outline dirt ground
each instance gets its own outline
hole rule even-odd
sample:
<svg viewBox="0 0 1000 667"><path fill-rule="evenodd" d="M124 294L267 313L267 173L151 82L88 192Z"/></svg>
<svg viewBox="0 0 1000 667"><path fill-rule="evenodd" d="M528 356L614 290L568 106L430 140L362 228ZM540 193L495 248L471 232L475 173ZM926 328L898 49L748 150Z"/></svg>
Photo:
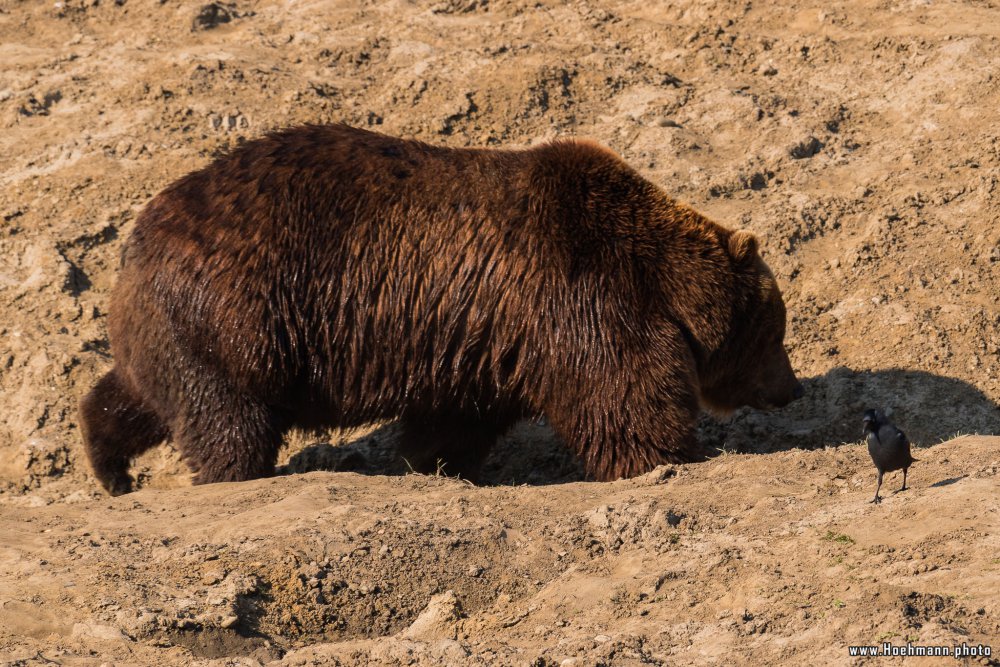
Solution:
<svg viewBox="0 0 1000 667"><path fill-rule="evenodd" d="M0 0L0 620L0 665L411 665L868 664L847 654L850 644L991 645L993 655L975 664L1000 664L1000 437L1000 345L1000 3L984 1L711 2L496 0L218 3L122 0ZM527 145L565 134L593 137L615 149L652 181L725 224L755 231L787 297L790 354L807 396L777 412L739 411L728 420L702 419L700 438L714 459L609 484L588 483L543 424L520 424L493 453L483 485L410 474L393 455L394 425L359 432L292 435L279 477L243 484L190 487L176 452L161 446L136 463L141 491L113 500L99 492L82 456L75 404L111 362L104 317L121 247L139 210L160 188L240 142L292 123L338 121L451 146ZM897 476L887 479L885 503L870 506L875 472L860 439L862 411L884 407L918 446L908 491L894 496Z"/></svg>

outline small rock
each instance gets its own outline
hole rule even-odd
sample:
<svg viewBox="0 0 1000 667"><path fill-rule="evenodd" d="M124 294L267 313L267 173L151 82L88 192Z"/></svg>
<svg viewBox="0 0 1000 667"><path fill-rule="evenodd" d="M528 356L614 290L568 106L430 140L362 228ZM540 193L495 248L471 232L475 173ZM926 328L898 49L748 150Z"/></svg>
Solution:
<svg viewBox="0 0 1000 667"><path fill-rule="evenodd" d="M595 635L594 640L599 643L605 643L611 640L611 637L608 636L603 634L600 634L596 636Z"/></svg>
<svg viewBox="0 0 1000 667"><path fill-rule="evenodd" d="M607 505L603 505L588 513L587 516L588 523L595 529L606 529L610 527L610 520L608 516L610 509Z"/></svg>
<svg viewBox="0 0 1000 667"><path fill-rule="evenodd" d="M404 638L421 640L426 641L440 639L457 639L457 629L456 624L461 616L461 608L457 597L451 589L441 594L433 596L424 610L402 634Z"/></svg>
<svg viewBox="0 0 1000 667"><path fill-rule="evenodd" d="M657 485L666 483L668 480L677 476L677 469L671 465L662 465L657 467L639 478L644 484Z"/></svg>
<svg viewBox="0 0 1000 667"><path fill-rule="evenodd" d="M221 24L227 23L231 21L233 17L229 9L224 6L217 3L209 3L200 8L192 23L192 31L208 30L216 27Z"/></svg>
<svg viewBox="0 0 1000 667"><path fill-rule="evenodd" d="M205 572L201 580L201 584L205 586L211 586L217 584L225 577L224 573L216 569Z"/></svg>
<svg viewBox="0 0 1000 667"><path fill-rule="evenodd" d="M71 632L73 637L91 637L97 639L112 641L124 641L128 639L119 629L111 626L88 623L75 623Z"/></svg>
<svg viewBox="0 0 1000 667"><path fill-rule="evenodd" d="M812 157L820 152L824 145L815 137L811 136L806 139L798 143L791 148L789 152L793 159L804 159Z"/></svg>

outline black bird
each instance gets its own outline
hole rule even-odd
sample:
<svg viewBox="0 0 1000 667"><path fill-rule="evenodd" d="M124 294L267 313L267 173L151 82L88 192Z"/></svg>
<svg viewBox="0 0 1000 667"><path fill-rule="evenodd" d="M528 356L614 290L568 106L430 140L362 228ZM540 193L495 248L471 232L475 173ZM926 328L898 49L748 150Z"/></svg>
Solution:
<svg viewBox="0 0 1000 667"><path fill-rule="evenodd" d="M869 453L878 471L878 484L875 496L871 502L880 504L881 500L879 493L884 473L903 469L903 484L899 491L906 490L906 479L909 466L916 461L911 455L909 442L905 434L886 418L885 414L881 410L871 409L865 412L863 417L864 433L867 439Z"/></svg>

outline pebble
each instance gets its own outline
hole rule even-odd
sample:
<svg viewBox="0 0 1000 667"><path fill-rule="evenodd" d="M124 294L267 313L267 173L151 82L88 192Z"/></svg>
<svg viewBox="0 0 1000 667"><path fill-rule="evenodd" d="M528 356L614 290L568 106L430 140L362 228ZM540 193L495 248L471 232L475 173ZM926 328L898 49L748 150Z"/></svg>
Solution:
<svg viewBox="0 0 1000 667"><path fill-rule="evenodd" d="M127 639L123 633L116 628L111 626L87 623L75 623L71 633L73 637L90 637L103 640L112 641L121 641Z"/></svg>
<svg viewBox="0 0 1000 667"><path fill-rule="evenodd" d="M204 574L201 580L201 584L206 586L210 586L219 583L223 577L222 573L216 570L212 570Z"/></svg>

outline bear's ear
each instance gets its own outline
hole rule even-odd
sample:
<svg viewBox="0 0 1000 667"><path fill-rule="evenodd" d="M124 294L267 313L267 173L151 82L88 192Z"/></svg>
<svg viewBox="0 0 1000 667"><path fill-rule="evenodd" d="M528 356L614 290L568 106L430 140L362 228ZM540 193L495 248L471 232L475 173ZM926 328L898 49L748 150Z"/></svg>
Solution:
<svg viewBox="0 0 1000 667"><path fill-rule="evenodd" d="M735 230L729 238L729 252L737 264L743 264L755 258L758 252L758 240L752 233L744 230Z"/></svg>

